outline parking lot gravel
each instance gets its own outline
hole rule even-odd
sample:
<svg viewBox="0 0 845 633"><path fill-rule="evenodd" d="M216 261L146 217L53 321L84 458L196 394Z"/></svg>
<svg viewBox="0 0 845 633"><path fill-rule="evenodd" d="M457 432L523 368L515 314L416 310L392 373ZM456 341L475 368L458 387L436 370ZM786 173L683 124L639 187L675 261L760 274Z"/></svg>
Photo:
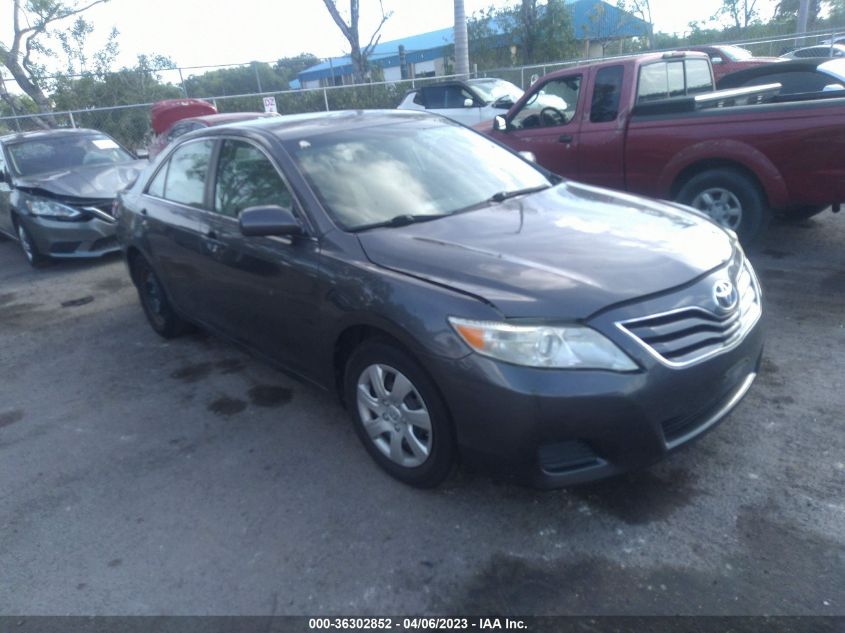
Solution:
<svg viewBox="0 0 845 633"><path fill-rule="evenodd" d="M366 455L341 407L325 393L293 379L216 337L200 333L168 342L157 337L147 325L120 257L29 269L14 242L0 240L0 614L629 614L845 615L845 218L828 213L801 224L774 224L764 242L749 253L764 286L768 342L761 373L747 398L717 429L650 470L595 484L552 492L535 491L461 471L441 489L421 492L389 479Z"/></svg>

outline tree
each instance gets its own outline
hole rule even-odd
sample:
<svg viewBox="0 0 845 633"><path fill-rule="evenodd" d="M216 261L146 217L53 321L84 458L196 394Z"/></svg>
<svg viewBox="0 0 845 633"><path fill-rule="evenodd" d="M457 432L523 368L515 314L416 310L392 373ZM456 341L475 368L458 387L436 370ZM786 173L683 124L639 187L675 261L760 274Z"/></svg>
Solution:
<svg viewBox="0 0 845 633"><path fill-rule="evenodd" d="M570 58L575 53L575 39L572 15L564 0L548 0L543 4L535 0L521 0L520 4L500 9L490 8L472 16L468 21L468 33L471 59L481 67L506 66L515 63L529 65Z"/></svg>
<svg viewBox="0 0 845 633"><path fill-rule="evenodd" d="M367 45L362 48L359 30L359 0L350 0L349 20L348 24L337 8L336 0L323 0L327 9L349 44L351 49L351 58L355 83L361 83L369 67L369 57L373 50L380 40L380 31L384 24L391 17L392 12L385 13L382 0L379 0L381 15L379 25L373 32Z"/></svg>
<svg viewBox="0 0 845 633"><path fill-rule="evenodd" d="M652 10L650 4L650 0L618 0L617 5L618 8L634 15L645 22L649 25L649 32L648 37L649 45L649 49L653 49L655 46L654 31L653 27Z"/></svg>
<svg viewBox="0 0 845 633"><path fill-rule="evenodd" d="M754 21L758 18L759 14L757 6L757 0L723 0L723 4L719 11L719 15L726 16L732 21L733 25L738 32L742 32Z"/></svg>
<svg viewBox="0 0 845 633"><path fill-rule="evenodd" d="M0 62L10 73L22 91L31 98L41 113L49 113L52 108L41 79L45 73L45 68L34 60L33 54L46 52L45 36L49 37L49 29L58 22L80 14L94 6L109 0L89 0L83 4L75 0L12 0L12 17L13 35L11 47L0 43ZM19 98L9 92L1 81L0 96L14 111L23 106ZM55 124L51 117L40 117L41 125L48 126ZM84 38L84 26L76 35Z"/></svg>

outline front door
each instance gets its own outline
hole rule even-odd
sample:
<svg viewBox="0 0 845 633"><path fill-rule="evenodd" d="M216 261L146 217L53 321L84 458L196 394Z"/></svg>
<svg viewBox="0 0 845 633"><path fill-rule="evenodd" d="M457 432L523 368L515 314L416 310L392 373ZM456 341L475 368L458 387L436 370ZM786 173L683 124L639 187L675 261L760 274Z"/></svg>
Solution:
<svg viewBox="0 0 845 633"><path fill-rule="evenodd" d="M505 137L496 136L517 151L532 151L540 165L564 177L575 178L578 172L577 155L580 142L580 111L578 107L582 80L581 74L550 79L536 89L520 108L509 115L508 130Z"/></svg>
<svg viewBox="0 0 845 633"><path fill-rule="evenodd" d="M219 155L213 189L213 210L208 214L214 247L206 250L209 289L207 317L211 324L230 336L283 363L295 371L309 373L310 358L318 328L318 284L319 242L311 236L274 237L246 237L239 231L238 216L246 207L275 205L291 209L301 218L288 186L268 154L252 142L236 139L223 140Z"/></svg>

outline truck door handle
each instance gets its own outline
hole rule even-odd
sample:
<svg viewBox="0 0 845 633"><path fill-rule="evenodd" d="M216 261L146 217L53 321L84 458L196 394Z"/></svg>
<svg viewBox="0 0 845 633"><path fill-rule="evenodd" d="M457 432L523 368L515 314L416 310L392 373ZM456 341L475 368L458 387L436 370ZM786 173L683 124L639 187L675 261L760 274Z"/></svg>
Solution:
<svg viewBox="0 0 845 633"><path fill-rule="evenodd" d="M208 230L205 234L206 237L211 240L217 240L217 235L215 231L213 230Z"/></svg>
<svg viewBox="0 0 845 633"><path fill-rule="evenodd" d="M559 137L558 141L561 143L571 143L573 140L573 136L568 134L564 134Z"/></svg>
<svg viewBox="0 0 845 633"><path fill-rule="evenodd" d="M146 217L148 214L148 213L147 209L143 208L145 209L141 209L140 213L141 215Z"/></svg>

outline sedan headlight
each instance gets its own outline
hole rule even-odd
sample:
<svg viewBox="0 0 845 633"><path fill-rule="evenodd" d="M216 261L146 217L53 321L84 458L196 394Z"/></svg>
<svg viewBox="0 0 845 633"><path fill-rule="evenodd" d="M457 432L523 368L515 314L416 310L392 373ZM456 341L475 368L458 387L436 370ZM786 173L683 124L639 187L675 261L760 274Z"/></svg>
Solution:
<svg viewBox="0 0 845 633"><path fill-rule="evenodd" d="M68 206L52 200L39 198L30 198L26 203L29 210L32 215L63 220L76 220L84 215L78 210Z"/></svg>
<svg viewBox="0 0 845 633"><path fill-rule="evenodd" d="M605 369L619 371L637 370L637 365L611 341L593 329L578 325L557 326L545 325L518 325L504 322L478 321L450 317L448 321L465 342L479 354L517 365L542 368Z"/></svg>

